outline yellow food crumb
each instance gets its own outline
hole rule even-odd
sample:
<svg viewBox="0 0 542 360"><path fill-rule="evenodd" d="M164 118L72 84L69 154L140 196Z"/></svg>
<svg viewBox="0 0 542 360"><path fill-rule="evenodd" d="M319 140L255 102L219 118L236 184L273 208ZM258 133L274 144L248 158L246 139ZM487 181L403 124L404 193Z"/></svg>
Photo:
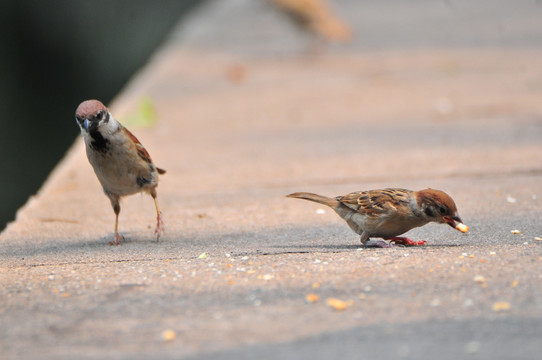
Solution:
<svg viewBox="0 0 542 360"><path fill-rule="evenodd" d="M348 306L348 304L344 301L339 299L333 298L329 298L326 300L326 304L336 310L340 310L338 311L345 310Z"/></svg>
<svg viewBox="0 0 542 360"><path fill-rule="evenodd" d="M313 293L310 293L306 295L305 300L309 303L314 303L320 300L318 295Z"/></svg>
<svg viewBox="0 0 542 360"><path fill-rule="evenodd" d="M511 306L512 305L508 302L504 301L498 301L494 303L492 307L492 310L496 312L502 311L506 311L510 310Z"/></svg>
<svg viewBox="0 0 542 360"><path fill-rule="evenodd" d="M176 334L175 331L171 330L166 330L162 332L162 339L167 342L171 342L172 341L176 338Z"/></svg>
<svg viewBox="0 0 542 360"><path fill-rule="evenodd" d="M469 231L469 227L466 225L462 223L457 223L455 227L458 230L464 233L468 232Z"/></svg>

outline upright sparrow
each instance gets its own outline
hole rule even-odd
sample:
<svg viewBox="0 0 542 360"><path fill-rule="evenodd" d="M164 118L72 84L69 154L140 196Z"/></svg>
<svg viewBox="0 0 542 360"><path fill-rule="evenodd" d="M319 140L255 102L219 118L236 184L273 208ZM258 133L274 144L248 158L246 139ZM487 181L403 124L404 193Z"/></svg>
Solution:
<svg viewBox="0 0 542 360"><path fill-rule="evenodd" d="M146 192L152 196L155 204L157 215L157 224L155 232L157 240L162 235L164 226L163 219L156 200L157 195L156 188L158 184L158 174L165 174L166 171L154 165L147 151L134 135L113 118L108 109L99 100L88 100L81 103L76 110L75 116L86 145L86 151L88 159L103 188L105 195L110 199L115 215L115 239L109 243L113 245L119 245L124 238L118 233L118 219L120 211L120 197L141 192Z"/></svg>
<svg viewBox="0 0 542 360"><path fill-rule="evenodd" d="M346 195L332 198L310 193L298 192L286 196L288 197L309 200L329 206L342 218L347 222L351 229L361 236L361 242L365 245L381 247L391 247L389 243L383 240L370 240L371 237L379 237L396 244L411 245L424 245L425 241L414 241L408 238L398 236L416 227L422 226L430 222L445 223L462 232L466 232L470 229L463 224L458 214L456 206L451 197L442 191L431 189L416 191L394 188L354 192Z"/></svg>

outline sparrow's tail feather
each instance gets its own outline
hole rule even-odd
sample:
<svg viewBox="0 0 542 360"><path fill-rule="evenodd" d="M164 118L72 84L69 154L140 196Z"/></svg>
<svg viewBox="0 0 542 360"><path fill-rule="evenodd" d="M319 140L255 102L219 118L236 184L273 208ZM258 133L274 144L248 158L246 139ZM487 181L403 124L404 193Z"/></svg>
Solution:
<svg viewBox="0 0 542 360"><path fill-rule="evenodd" d="M339 201L333 198L328 197L319 195L318 194L302 192L298 192L287 195L286 197L294 198L303 199L315 202L326 205L332 208L334 208L338 206L339 205Z"/></svg>

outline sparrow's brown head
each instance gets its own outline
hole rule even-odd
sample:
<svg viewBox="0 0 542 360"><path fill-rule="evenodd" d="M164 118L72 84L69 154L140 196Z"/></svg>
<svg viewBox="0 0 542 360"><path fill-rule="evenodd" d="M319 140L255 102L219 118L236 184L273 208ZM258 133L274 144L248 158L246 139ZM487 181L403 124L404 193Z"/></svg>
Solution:
<svg viewBox="0 0 542 360"><path fill-rule="evenodd" d="M108 110L100 101L96 100L88 100L81 103L76 110L75 116L78 123L80 127L88 132L93 129L97 129L101 121L107 123L109 120L109 114Z"/></svg>
<svg viewBox="0 0 542 360"><path fill-rule="evenodd" d="M462 221L458 214L456 204L450 196L442 191L428 188L417 192L416 196L418 205L424 214L433 221L441 223L445 223L458 230L464 232L468 231L468 227L462 223Z"/></svg>

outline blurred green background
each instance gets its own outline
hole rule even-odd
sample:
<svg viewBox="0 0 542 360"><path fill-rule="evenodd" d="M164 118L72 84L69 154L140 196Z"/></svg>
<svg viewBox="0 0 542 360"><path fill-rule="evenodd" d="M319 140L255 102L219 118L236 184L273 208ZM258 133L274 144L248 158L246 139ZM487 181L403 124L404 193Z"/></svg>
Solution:
<svg viewBox="0 0 542 360"><path fill-rule="evenodd" d="M75 109L80 102L89 98L96 98L107 104L139 68L144 65L172 28L199 0L171 0L149 1L138 0L96 1L66 0L58 1L4 1L0 3L0 42L2 49L0 59L0 148L1 190L0 231L4 228L7 222L14 219L16 210L23 205L29 196L37 191L51 170L58 162L79 133L74 118Z"/></svg>

